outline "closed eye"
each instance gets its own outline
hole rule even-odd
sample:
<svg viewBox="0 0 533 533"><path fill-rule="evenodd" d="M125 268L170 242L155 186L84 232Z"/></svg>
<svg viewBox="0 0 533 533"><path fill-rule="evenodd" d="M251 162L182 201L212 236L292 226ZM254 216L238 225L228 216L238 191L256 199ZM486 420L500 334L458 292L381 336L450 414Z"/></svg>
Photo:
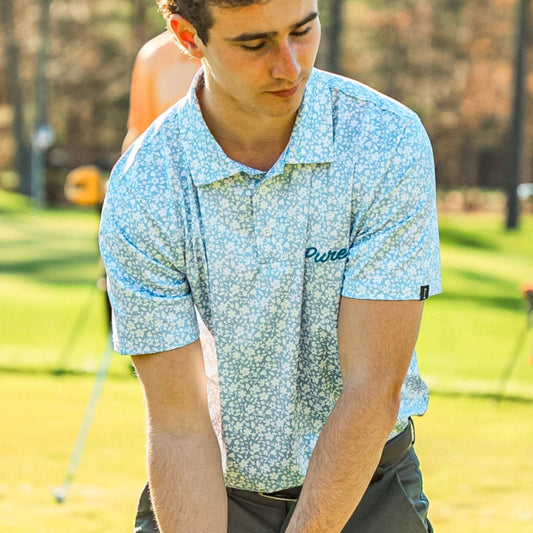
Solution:
<svg viewBox="0 0 533 533"><path fill-rule="evenodd" d="M267 44L264 40L256 45L250 45L240 44L241 48L247 51L257 51L261 49ZM305 30L297 31L293 31L292 30L291 35L295 37L302 37L306 35L311 31L312 27L313 26L309 26L304 29Z"/></svg>
<svg viewBox="0 0 533 533"><path fill-rule="evenodd" d="M247 51L255 51L259 50L265 46L265 42L262 42L256 45L247 45L241 44L241 48Z"/></svg>
<svg viewBox="0 0 533 533"><path fill-rule="evenodd" d="M310 32L312 28L312 26L308 26L303 30L299 31L295 31L291 32L291 35L298 37L300 37L304 36Z"/></svg>

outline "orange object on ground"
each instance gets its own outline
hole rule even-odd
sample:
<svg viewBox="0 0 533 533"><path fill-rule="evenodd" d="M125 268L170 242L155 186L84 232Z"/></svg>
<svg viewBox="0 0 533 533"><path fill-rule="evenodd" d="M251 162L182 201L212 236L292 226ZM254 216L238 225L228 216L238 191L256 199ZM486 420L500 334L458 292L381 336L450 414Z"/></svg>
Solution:
<svg viewBox="0 0 533 533"><path fill-rule="evenodd" d="M77 205L85 207L96 206L103 203L105 192L105 181L98 167L91 165L77 167L67 175L64 189L66 198L71 202Z"/></svg>

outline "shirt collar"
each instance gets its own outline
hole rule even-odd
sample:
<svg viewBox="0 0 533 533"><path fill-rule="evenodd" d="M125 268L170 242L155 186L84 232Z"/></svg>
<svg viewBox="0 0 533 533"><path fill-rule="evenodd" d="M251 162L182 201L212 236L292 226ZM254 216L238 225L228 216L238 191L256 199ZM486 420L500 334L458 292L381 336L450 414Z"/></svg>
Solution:
<svg viewBox="0 0 533 533"><path fill-rule="evenodd" d="M330 89L321 71L314 69L308 81L303 101L294 126L288 148L286 163L293 164L316 163L329 163L333 161L333 109Z"/></svg>
<svg viewBox="0 0 533 533"><path fill-rule="evenodd" d="M321 72L314 69L308 81L301 107L297 116L288 146L278 161L266 175L277 174L283 172L285 164L327 163L333 160L333 137L332 106L329 88L322 80ZM186 130L183 140L185 151L193 181L196 186L206 185L243 172L251 174L260 173L228 157L210 132L203 118L196 93L199 86L204 81L201 69L192 84L184 103L183 121L179 127Z"/></svg>

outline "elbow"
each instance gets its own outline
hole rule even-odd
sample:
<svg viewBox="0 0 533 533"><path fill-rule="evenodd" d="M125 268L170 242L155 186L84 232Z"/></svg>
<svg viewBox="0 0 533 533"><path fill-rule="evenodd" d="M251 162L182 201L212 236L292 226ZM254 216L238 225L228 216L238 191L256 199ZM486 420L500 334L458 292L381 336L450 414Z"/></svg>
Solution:
<svg viewBox="0 0 533 533"><path fill-rule="evenodd" d="M366 413L367 417L375 422L380 421L382 426L392 429L397 419L400 407L402 382L398 383L396 380L389 381L381 379L373 379L360 382L358 384L346 382L343 390L343 394L347 400L347 404L352 406L353 414L356 417L360 416L362 412Z"/></svg>
<svg viewBox="0 0 533 533"><path fill-rule="evenodd" d="M393 379L392 380L382 383L382 389L378 395L378 402L385 418L386 418L392 427L397 419L401 402L401 392L403 380Z"/></svg>
<svg viewBox="0 0 533 533"><path fill-rule="evenodd" d="M389 391L388 398L384 402L384 407L388 420L390 423L391 427L393 427L397 419L400 407L401 399L401 385L398 387L394 387Z"/></svg>

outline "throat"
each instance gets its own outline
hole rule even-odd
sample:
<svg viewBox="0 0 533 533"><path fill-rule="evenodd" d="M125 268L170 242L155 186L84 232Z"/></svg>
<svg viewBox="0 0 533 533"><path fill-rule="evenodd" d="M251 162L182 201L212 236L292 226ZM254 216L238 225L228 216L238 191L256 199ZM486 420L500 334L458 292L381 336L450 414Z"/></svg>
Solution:
<svg viewBox="0 0 533 533"><path fill-rule="evenodd" d="M239 109L216 101L216 99L207 97L207 92L203 86L197 93L203 117L211 133L228 157L251 168L266 172L274 165L289 143L297 112L290 115L280 116L267 116L259 114L255 114L250 110Z"/></svg>
<svg viewBox="0 0 533 533"><path fill-rule="evenodd" d="M236 122L231 120L212 120L207 124L211 132L228 157L249 167L262 171L268 171L276 162L285 149L289 142L292 131L294 120L283 122L279 120L257 120L253 123L240 121Z"/></svg>
<svg viewBox="0 0 533 533"><path fill-rule="evenodd" d="M285 149L288 143L288 138L285 142L277 143L279 142L258 141L250 143L220 143L227 156L234 160L251 168L261 171L266 172L272 168Z"/></svg>

